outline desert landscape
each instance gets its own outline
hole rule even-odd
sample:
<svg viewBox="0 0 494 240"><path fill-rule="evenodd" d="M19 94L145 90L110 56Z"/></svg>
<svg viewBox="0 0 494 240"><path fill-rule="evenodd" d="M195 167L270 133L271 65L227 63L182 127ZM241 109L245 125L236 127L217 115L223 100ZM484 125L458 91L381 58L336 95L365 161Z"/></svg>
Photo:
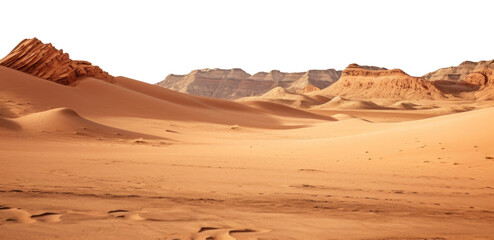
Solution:
<svg viewBox="0 0 494 240"><path fill-rule="evenodd" d="M0 239L189 239L198 240L337 239L398 240L435 239L494 239L494 126L491 121L494 117L494 61L465 62L455 67L444 68L420 77L413 77L400 70L350 64L343 70L311 70L299 73L285 73L275 70L251 75L240 69L210 69L194 70L188 75L170 75L162 82L155 85L124 77L115 77L88 62L72 60L66 52L33 38L21 41L0 63Z"/></svg>

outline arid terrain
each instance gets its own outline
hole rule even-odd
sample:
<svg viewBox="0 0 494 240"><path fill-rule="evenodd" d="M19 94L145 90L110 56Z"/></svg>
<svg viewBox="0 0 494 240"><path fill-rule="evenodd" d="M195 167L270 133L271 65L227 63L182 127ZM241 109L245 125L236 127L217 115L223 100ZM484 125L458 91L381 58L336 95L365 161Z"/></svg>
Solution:
<svg viewBox="0 0 494 240"><path fill-rule="evenodd" d="M190 95L125 77L115 77L88 62L71 60L66 53L36 39L29 39L22 42L0 62L0 239L108 239L253 240L296 239L437 240L494 239L494 107L494 62L464 63L457 67L442 69L422 77L413 77L400 70L350 64L341 74L341 78L327 88L313 87L307 77L295 92L293 83L283 86L269 83L270 90L255 96L247 95L234 101ZM229 98L239 87L222 87L222 97Z"/></svg>

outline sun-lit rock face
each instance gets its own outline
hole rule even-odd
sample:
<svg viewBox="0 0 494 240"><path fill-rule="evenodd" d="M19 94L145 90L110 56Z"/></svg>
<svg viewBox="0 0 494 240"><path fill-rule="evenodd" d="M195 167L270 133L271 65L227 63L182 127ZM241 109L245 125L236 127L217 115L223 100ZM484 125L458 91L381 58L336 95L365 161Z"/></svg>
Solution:
<svg viewBox="0 0 494 240"><path fill-rule="evenodd" d="M325 89L313 93L318 95L339 96L347 96L358 99L382 98L399 99L412 99L437 98L442 96L439 90L430 82L422 78L412 77L399 69L387 70L383 68L364 66L360 66L357 64L350 64L342 73L341 77L336 83Z"/></svg>
<svg viewBox="0 0 494 240"><path fill-rule="evenodd" d="M464 81L468 84L470 84L478 87L480 89L474 93L478 100L494 100L494 60L490 61L481 61L473 71L468 75L466 77Z"/></svg>
<svg viewBox="0 0 494 240"><path fill-rule="evenodd" d="M97 66L92 65L89 61L75 61L70 59L69 55L61 50L56 49L52 44L45 44L36 38L22 40L7 56L0 60L0 65L15 69L35 76L44 79L65 85L73 85L84 78L91 77L110 82L115 78Z"/></svg>
<svg viewBox="0 0 494 240"><path fill-rule="evenodd" d="M476 85L481 86L490 86L494 85L494 60L490 60L492 61L480 61L476 66L464 79L467 83Z"/></svg>
<svg viewBox="0 0 494 240"><path fill-rule="evenodd" d="M477 62L466 61L457 66L455 66L444 68L439 69L433 72L427 74L422 77L425 79L431 81L445 80L448 81L460 81L465 79L467 75L471 73L476 67L479 63Z"/></svg>
<svg viewBox="0 0 494 240"><path fill-rule="evenodd" d="M326 87L337 81L341 75L341 71L337 71L333 69L323 70L310 70L306 72L285 73L278 70L273 70L269 72L261 72L251 75L240 69L203 69L201 70L195 70L186 75L178 75L170 74L161 82L157 83L157 85L190 94L195 95L228 99L234 99L251 96L261 95L277 87L287 88L294 92L301 91L308 91Z"/></svg>

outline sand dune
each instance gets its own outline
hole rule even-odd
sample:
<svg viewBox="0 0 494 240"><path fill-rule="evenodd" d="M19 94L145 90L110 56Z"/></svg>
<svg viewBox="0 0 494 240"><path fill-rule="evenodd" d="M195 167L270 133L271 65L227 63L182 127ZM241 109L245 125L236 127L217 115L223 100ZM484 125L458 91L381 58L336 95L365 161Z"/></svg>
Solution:
<svg viewBox="0 0 494 240"><path fill-rule="evenodd" d="M310 118L314 119L335 120L330 117L326 117L321 115L306 112L302 110L291 108L287 106L280 104L264 101L247 101L246 100L245 105L255 107L253 108L261 109L261 110L271 114L276 114L280 116L292 117L297 118Z"/></svg>
<svg viewBox="0 0 494 240"><path fill-rule="evenodd" d="M24 114L45 111L53 108L68 107L83 115L96 116L114 116L141 117L170 120L191 121L197 121L231 125L237 125L268 128L278 128L283 127L283 123L269 115L277 112L267 113L238 103L222 100L191 96L126 78L115 78L113 83L109 83L95 79L87 78L81 81L74 87L65 86L40 79L21 72L0 66L0 91L6 99L26 105L18 105L11 109Z"/></svg>
<svg viewBox="0 0 494 240"><path fill-rule="evenodd" d="M344 71L342 79L328 88L304 95L278 87L262 96L231 101L188 95L125 77L109 77L97 67L71 60L62 52L33 40L25 40L2 62L10 67L0 66L0 239L277 239L341 239L360 240L435 239L492 239L494 214L494 136L494 126L489 120L494 118L494 102L481 100L490 98L493 84L491 68L485 66L471 71L462 83L434 82L410 76L400 70L388 70L376 67L351 65ZM298 75L272 71L249 77L253 82L271 79L289 83ZM204 74L229 79L242 74L238 71L214 70ZM312 72L326 79L332 71ZM310 84L309 78L299 84Z"/></svg>
<svg viewBox="0 0 494 240"><path fill-rule="evenodd" d="M391 105L397 109L408 110L413 110L420 106L411 102L405 101L399 101Z"/></svg>
<svg viewBox="0 0 494 240"><path fill-rule="evenodd" d="M388 109L388 108L381 106L380 106L375 103L371 101L357 100L351 100L338 96L336 96L329 101L323 104L315 106L314 108L319 109Z"/></svg>
<svg viewBox="0 0 494 240"><path fill-rule="evenodd" d="M249 97L242 98L237 100L238 102L249 101L268 101L285 105L292 107L299 108L305 108L316 105L323 103L311 97L307 96L303 94L289 92L289 91L281 87L276 87L261 96Z"/></svg>
<svg viewBox="0 0 494 240"><path fill-rule="evenodd" d="M76 136L96 138L119 139L165 139L160 137L128 131L103 125L86 119L77 114L74 110L67 108L59 108L35 113L13 119L2 119L1 121L7 121L6 124L1 124L9 130L22 130L22 134L26 134L30 136L39 136L45 134L54 134L59 137L66 136Z"/></svg>
<svg viewBox="0 0 494 240"><path fill-rule="evenodd" d="M338 114L335 114L331 116L336 119L341 121L342 120L354 119L356 117L347 114L343 114L342 113Z"/></svg>
<svg viewBox="0 0 494 240"><path fill-rule="evenodd" d="M0 116L0 130L7 130L16 131L21 129L22 127L14 121L13 121L9 119L1 118Z"/></svg>

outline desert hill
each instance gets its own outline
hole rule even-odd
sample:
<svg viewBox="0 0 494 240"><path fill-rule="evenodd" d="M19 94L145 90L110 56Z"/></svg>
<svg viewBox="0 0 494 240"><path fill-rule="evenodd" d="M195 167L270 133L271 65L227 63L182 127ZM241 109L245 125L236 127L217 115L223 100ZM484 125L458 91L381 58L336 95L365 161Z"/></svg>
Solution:
<svg viewBox="0 0 494 240"><path fill-rule="evenodd" d="M284 128L283 123L273 117L279 113L275 108L262 109L224 100L189 95L124 77L115 77L111 76L99 68L84 61L74 61L70 59L68 54L56 49L50 44L44 44L39 40L35 38L23 40L7 57L1 60L0 73L0 118L16 118L57 108L67 108L82 116L97 117L103 116L138 117L177 121L194 121L230 125L234 125L266 128ZM232 79L251 76L239 69L222 71L214 70L209 72L199 71L194 72L199 76L204 75L217 78ZM304 118L312 116L319 119L331 120L333 118L311 114L303 114L298 109L295 115L282 114L286 117ZM7 119L1 121L11 124Z"/></svg>
<svg viewBox="0 0 494 240"><path fill-rule="evenodd" d="M76 83L80 80L87 77L91 77L109 82L113 81L113 77L97 66L92 65L89 61L75 61L70 59L69 55L61 50L56 49L52 44L45 44L36 38L22 40L7 56L0 60L0 65L21 71L35 76L44 79L65 85L72 85Z"/></svg>
<svg viewBox="0 0 494 240"><path fill-rule="evenodd" d="M275 87L266 93L260 96L254 96L241 98L236 100L238 102L260 101L264 101L277 103L297 108L307 108L313 105L318 105L324 102L301 93L297 93L291 92L284 88L280 87Z"/></svg>
<svg viewBox="0 0 494 240"><path fill-rule="evenodd" d="M195 70L186 75L178 75L170 74L165 79L157 84L157 85L184 93L201 96L228 99L234 99L251 96L261 95L276 87L283 87L295 92L299 91L306 92L324 88L330 85L339 79L341 72L333 69L323 70L310 70L306 72L291 73L287 73L277 70L273 70L269 72L259 72L253 75L247 73L241 69L204 69L200 70Z"/></svg>
<svg viewBox="0 0 494 240"><path fill-rule="evenodd" d="M300 78L288 86L287 89L294 92L305 93L325 88L337 81L341 76L341 71L336 71L332 69L326 70L309 70Z"/></svg>
<svg viewBox="0 0 494 240"><path fill-rule="evenodd" d="M343 72L341 77L336 83L325 89L311 93L311 95L333 96L344 96L357 99L381 98L394 99L434 99L442 97L442 93L430 82L422 78L412 77L399 69L387 70L375 67L360 66L356 64L350 64Z"/></svg>
<svg viewBox="0 0 494 240"><path fill-rule="evenodd" d="M460 64L461 65L444 68L439 69L433 72L431 72L423 76L423 78L432 81L444 80L453 81L460 81L465 80L467 76L475 70L478 70L484 67L486 67L492 63L492 61L483 61L475 62L469 61L465 61Z"/></svg>
<svg viewBox="0 0 494 240"><path fill-rule="evenodd" d="M16 70L0 66L0 92L2 99L0 103L0 117L20 117L25 115L49 110L55 108L70 108L82 116L99 117L105 116L140 117L177 121L193 121L232 125L249 126L254 127L283 128L283 123L277 120L264 110L261 110L241 104L224 100L192 96L124 77L117 77L110 83L93 78L86 78L75 86L67 86L44 80Z"/></svg>

